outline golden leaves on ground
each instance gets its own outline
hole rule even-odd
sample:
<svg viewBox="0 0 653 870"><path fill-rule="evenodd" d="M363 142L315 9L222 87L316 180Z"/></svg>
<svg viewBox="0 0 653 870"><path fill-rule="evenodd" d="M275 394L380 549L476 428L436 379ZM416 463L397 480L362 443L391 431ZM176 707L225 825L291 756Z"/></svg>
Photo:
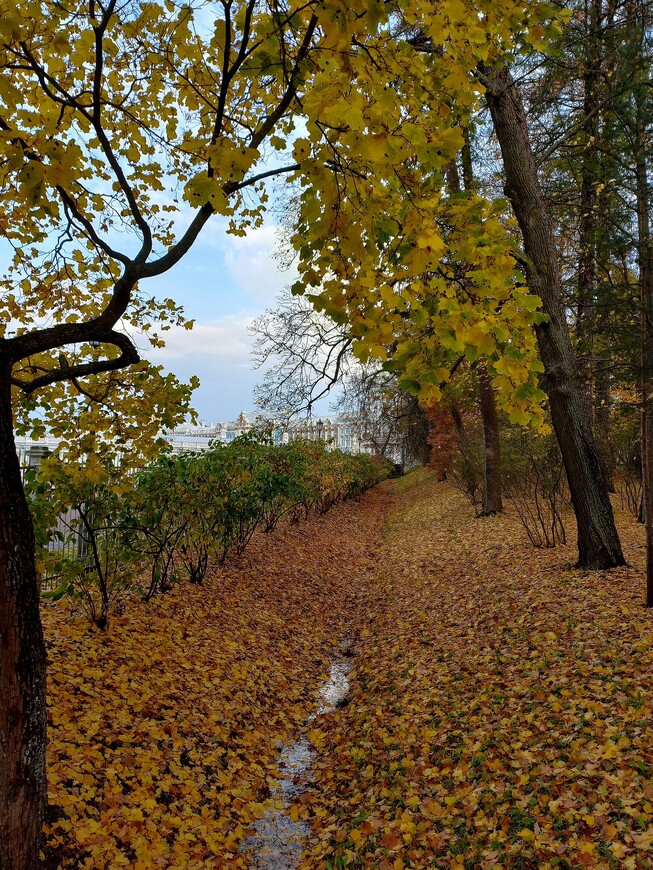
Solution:
<svg viewBox="0 0 653 870"><path fill-rule="evenodd" d="M238 848L252 822L265 812L280 746L317 708L316 690L338 638L352 631L358 638L350 695L345 706L311 721L306 734L318 755L314 784L297 798L290 815L311 822L314 834L300 866L305 869L356 867L402 868L651 868L653 849L653 615L642 607L642 529L625 517L620 525L631 567L589 575L572 568L573 546L533 551L512 513L476 520L460 496L426 471L380 486L360 503L341 505L327 516L259 538L239 564L214 574L205 588L182 585L169 596L130 607L108 634L90 633L86 622L66 620L61 610L46 608L46 629L50 644L50 790L54 813L48 826L50 867L221 868L248 866ZM389 496L396 500L381 552L374 546Z"/></svg>
<svg viewBox="0 0 653 870"><path fill-rule="evenodd" d="M351 621L356 592L355 582L370 566L388 498L377 489L360 501L338 506L330 514L253 539L246 555L223 570L216 570L204 586L180 585L169 595L146 602L132 602L124 616L116 616L108 633L93 632L85 619L68 619L63 607L44 607L45 630L49 649L49 822L47 826L47 866L108 868L219 868L248 866L238 847L252 821L262 816L276 769L278 746L298 729L318 703L315 691L328 666L331 651Z"/></svg>
<svg viewBox="0 0 653 870"><path fill-rule="evenodd" d="M379 570L361 602L358 650L350 704L326 718L309 734L320 756L312 795L304 795L303 814L312 820L315 837L302 868L344 867L407 868L631 868L653 868L653 614L643 608L642 529L624 516L621 525L631 567L590 575L572 568L573 544L553 550L532 550L513 514L476 520L460 496L430 474L418 473L395 484L404 506L390 518Z"/></svg>

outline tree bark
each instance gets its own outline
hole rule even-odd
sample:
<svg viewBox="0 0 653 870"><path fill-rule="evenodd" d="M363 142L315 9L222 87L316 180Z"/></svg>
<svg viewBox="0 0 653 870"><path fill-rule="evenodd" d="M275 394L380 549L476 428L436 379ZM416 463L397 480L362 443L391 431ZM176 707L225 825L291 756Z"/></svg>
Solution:
<svg viewBox="0 0 653 870"><path fill-rule="evenodd" d="M0 697L3 701L0 705L0 870L34 870L39 864L39 849L47 795L45 765L46 719L45 673L46 669L45 648L39 612L39 591L35 566L32 521L23 489L13 433L10 381L11 366L6 362L0 369L0 553Z"/></svg>
<svg viewBox="0 0 653 870"><path fill-rule="evenodd" d="M625 564L609 498L577 375L577 369L565 316L559 260L554 239L551 220L540 184L528 134L526 117L520 93L506 65L490 69L481 65L479 72L502 153L506 182L505 191L511 202L523 236L526 275L530 291L541 298L548 319L535 327L540 355L545 370L544 387L548 396L552 420L563 458L578 527L578 566L590 569L603 569Z"/></svg>
<svg viewBox="0 0 653 870"><path fill-rule="evenodd" d="M484 482L482 512L481 516L490 516L502 511L502 484L500 452L499 424L494 391L485 365L480 365L478 369L480 392L480 405L483 428L484 444Z"/></svg>
<svg viewBox="0 0 653 870"><path fill-rule="evenodd" d="M637 250L640 291L641 393L641 438L643 494L642 500L646 542L646 607L653 607L653 244L651 233L649 208L650 198L647 158L647 127L645 109L647 100L648 74L638 70L633 91L634 114L631 127L633 147L638 234ZM629 30L637 48L637 56L641 58L644 53L644 37L648 21L647 5L636 2L629 4L628 13Z"/></svg>
<svg viewBox="0 0 653 870"><path fill-rule="evenodd" d="M596 282L597 185L599 178L598 151L593 145L597 140L599 132L598 108L599 102L598 87L601 55L598 34L601 22L601 0L585 1L586 50L583 73L583 113L585 117L582 133L584 147L581 160L581 176L577 286L578 290L576 317L576 344L581 382L590 418L592 413L594 384L592 378L594 323L596 315Z"/></svg>

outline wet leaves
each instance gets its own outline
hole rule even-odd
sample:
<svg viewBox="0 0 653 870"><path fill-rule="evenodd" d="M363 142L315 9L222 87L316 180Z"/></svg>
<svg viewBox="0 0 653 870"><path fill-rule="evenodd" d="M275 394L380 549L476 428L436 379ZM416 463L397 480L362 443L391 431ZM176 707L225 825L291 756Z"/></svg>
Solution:
<svg viewBox="0 0 653 870"><path fill-rule="evenodd" d="M653 615L642 608L642 529L624 517L621 523L631 567L592 575L572 569L573 546L546 551L531 549L514 515L475 520L459 495L425 473L399 482L400 505L390 518L377 573L362 602L359 647L349 705L321 721L319 734L311 736L321 756L307 813L312 815L315 838L301 867L457 868L653 867Z"/></svg>
<svg viewBox="0 0 653 870"><path fill-rule="evenodd" d="M264 814L276 779L278 749L321 704L316 689L326 676L332 651L350 624L356 604L356 581L371 567L388 497L377 490L360 501L338 506L329 514L255 538L245 556L211 575L204 587L181 584L170 595L147 602L132 601L124 615L115 617L108 633L94 631L83 618L69 618L62 607L44 606L44 621L49 650L49 795L52 808L46 828L49 867L136 868L220 868L249 866L238 850L248 828Z"/></svg>

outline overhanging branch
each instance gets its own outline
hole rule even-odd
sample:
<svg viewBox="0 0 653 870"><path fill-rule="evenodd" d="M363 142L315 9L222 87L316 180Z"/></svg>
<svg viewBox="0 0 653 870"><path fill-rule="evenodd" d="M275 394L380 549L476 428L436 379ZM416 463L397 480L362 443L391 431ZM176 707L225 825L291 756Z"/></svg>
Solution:
<svg viewBox="0 0 653 870"><path fill-rule="evenodd" d="M119 370L140 361L138 352L132 342L126 335L113 330L102 339L103 343L111 344L119 348L121 352L120 356L114 359L95 360L74 365L64 365L65 359L63 357L61 366L28 381L12 375L12 384L21 389L24 394L29 395L38 389L51 384L65 380L74 380L81 377Z"/></svg>

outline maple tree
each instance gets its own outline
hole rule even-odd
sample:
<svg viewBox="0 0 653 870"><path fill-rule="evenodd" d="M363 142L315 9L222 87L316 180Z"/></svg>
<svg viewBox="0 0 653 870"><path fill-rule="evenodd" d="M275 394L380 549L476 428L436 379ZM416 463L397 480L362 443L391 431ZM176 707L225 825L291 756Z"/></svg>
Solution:
<svg viewBox="0 0 653 870"><path fill-rule="evenodd" d="M499 404L514 422L543 424L539 375L546 391L578 518L579 563L589 568L611 567L624 562L596 447L585 415L564 306L560 267L549 213L540 185L520 93L507 64L519 47L541 44L552 28L553 6L530 4L526 15L507 4L483 4L463 22L457 16L465 4L453 3L439 7L400 9L402 25L414 35L405 41L395 40L391 30L378 41L367 40L364 47L396 72L395 93L370 101L372 71L364 51L349 58L353 85L339 97L337 80L324 84L323 93L333 95L328 128L311 120L303 147L315 159L300 201L294 243L299 251L301 280L294 289L309 293L319 308L349 324L360 357L376 356L400 374L402 386L425 398L438 398L456 355L486 361ZM465 143L462 130L482 96L487 104L502 151L506 188L523 239L523 255L505 224L505 201L490 201L472 192L449 197L444 193L446 170ZM328 166L335 161L346 169L335 190L327 182ZM389 133L379 141L365 134L380 122ZM516 269L518 259L527 281Z"/></svg>

